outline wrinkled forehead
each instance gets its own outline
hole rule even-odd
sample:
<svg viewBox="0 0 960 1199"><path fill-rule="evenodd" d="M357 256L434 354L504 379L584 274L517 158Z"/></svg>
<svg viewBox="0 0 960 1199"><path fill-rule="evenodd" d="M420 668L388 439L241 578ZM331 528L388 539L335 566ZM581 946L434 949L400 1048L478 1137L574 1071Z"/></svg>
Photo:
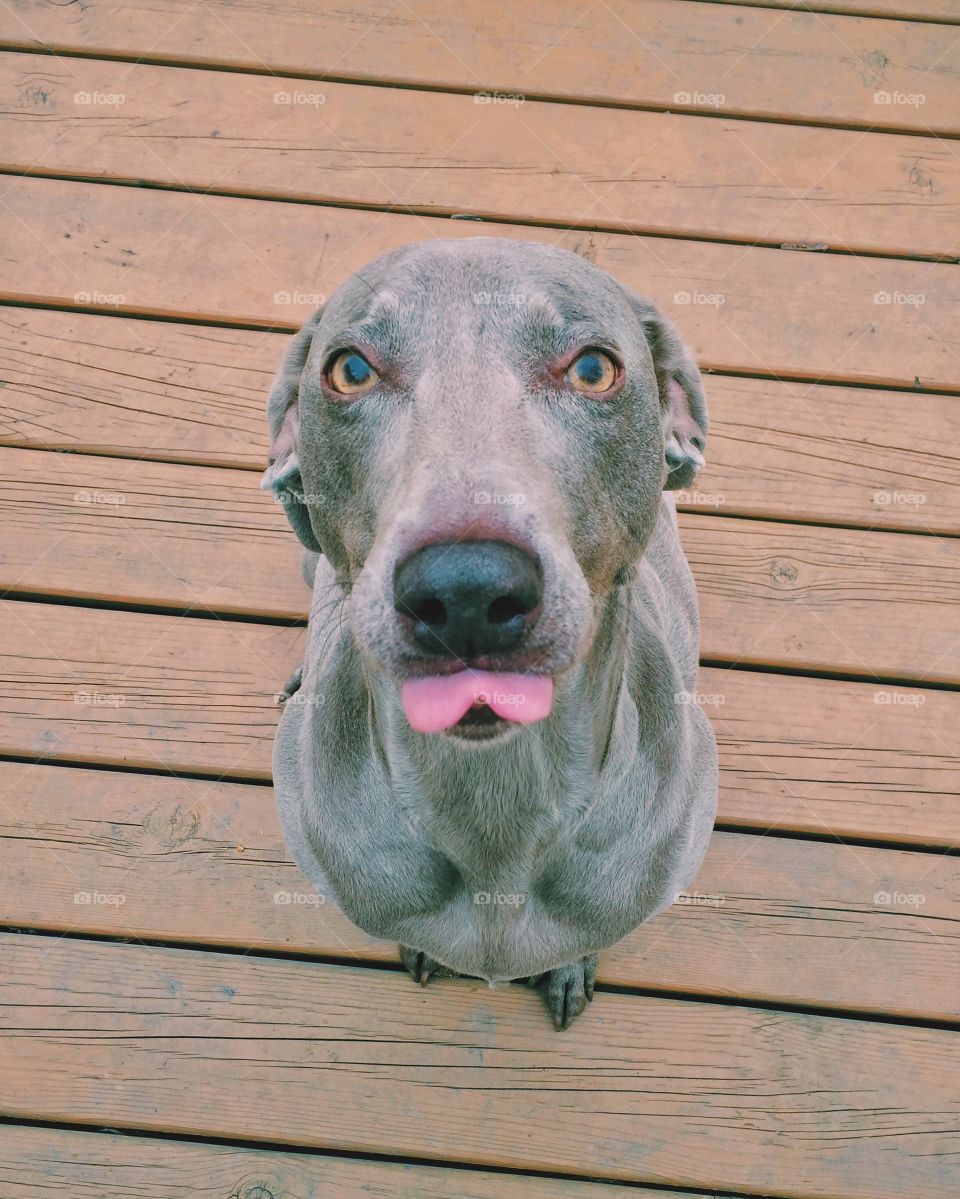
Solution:
<svg viewBox="0 0 960 1199"><path fill-rule="evenodd" d="M609 275L572 253L546 245L485 238L415 243L376 260L347 280L330 299L319 327L319 340L326 345L337 343L369 344L388 356L415 347L422 351L538 345L542 342L545 350L590 338L625 350L642 334L622 289Z"/></svg>

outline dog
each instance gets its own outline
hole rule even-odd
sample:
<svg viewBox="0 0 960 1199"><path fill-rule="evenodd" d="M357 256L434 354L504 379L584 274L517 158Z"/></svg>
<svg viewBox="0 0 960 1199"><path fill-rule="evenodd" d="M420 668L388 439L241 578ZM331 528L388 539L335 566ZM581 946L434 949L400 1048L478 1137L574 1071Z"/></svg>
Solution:
<svg viewBox="0 0 960 1199"><path fill-rule="evenodd" d="M592 999L599 951L670 905L694 878L706 850L717 807L717 754L711 725L695 701L699 628L694 582L679 542L673 490L688 487L704 463L707 413L700 372L672 325L653 305L580 256L546 244L478 237L413 243L388 253L348 279L293 337L269 396L270 462L261 484L276 495L305 551L305 575L314 588L304 663L288 687L274 748L274 779L284 837L301 871L366 933L399 942L401 960L421 985L437 974L464 974L496 983L523 978L540 987L555 1026L564 1030Z"/></svg>

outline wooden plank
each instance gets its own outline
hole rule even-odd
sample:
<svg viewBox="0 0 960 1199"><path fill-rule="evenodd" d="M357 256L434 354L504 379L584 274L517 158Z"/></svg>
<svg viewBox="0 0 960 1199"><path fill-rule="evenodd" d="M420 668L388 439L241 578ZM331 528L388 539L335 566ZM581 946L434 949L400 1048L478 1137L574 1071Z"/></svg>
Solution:
<svg viewBox="0 0 960 1199"><path fill-rule="evenodd" d="M950 264L870 259L627 235L546 229L246 199L165 192L47 179L13 180L5 193L4 286L7 299L294 328L350 273L384 251L412 240L496 235L548 242L579 251L622 281L655 299L679 324L702 366L722 370L954 391L960 387L960 362L952 349L953 328L960 303L960 275ZM690 302L693 297L722 297L723 303Z"/></svg>
<svg viewBox="0 0 960 1199"><path fill-rule="evenodd" d="M8 1125L0 1139L0 1181L5 1199L49 1199L50 1191L120 1199L225 1199L292 1199L296 1196L335 1196L342 1199L451 1199L624 1199L620 1185L513 1175L435 1166L415 1166L394 1162L343 1158L89 1132ZM662 1199L663 1192L640 1188L630 1192L638 1199ZM703 1193L679 1192L675 1199L708 1199Z"/></svg>
<svg viewBox="0 0 960 1199"><path fill-rule="evenodd" d="M174 324L32 309L0 308L0 369L6 384L0 392L0 442L10 444L263 469L267 451L265 396L288 341L286 334Z"/></svg>
<svg viewBox="0 0 960 1199"><path fill-rule="evenodd" d="M299 571L300 548L279 505L257 485L259 476L251 471L0 449L0 517L10 524L0 563L0 589L271 616L307 618L311 596Z"/></svg>
<svg viewBox="0 0 960 1199"><path fill-rule="evenodd" d="M275 693L300 661L304 629L264 625L5 602L0 623L0 643L6 680L0 702L0 751L166 769L209 770L238 777L269 777L271 742L278 714Z"/></svg>
<svg viewBox="0 0 960 1199"><path fill-rule="evenodd" d="M396 946L362 934L330 903L323 904L290 860L281 836L271 790L261 787L2 762L0 769L0 922L13 927L309 953L349 960L397 963ZM600 956L600 982L634 987L954 1021L960 959L951 949L960 927L960 863L956 857L718 831L697 880L681 902Z"/></svg>
<svg viewBox="0 0 960 1199"><path fill-rule="evenodd" d="M0 368L7 383L0 395L0 444L260 468L267 456L265 395L286 346L286 335L35 309L0 308ZM713 375L706 380L711 420L708 465L695 496L679 496L680 506L695 510L954 534L960 531L960 450L949 432L958 421L956 397L825 386Z"/></svg>
<svg viewBox="0 0 960 1199"><path fill-rule="evenodd" d="M678 495L680 508L796 520L821 520L873 528L936 533L957 533L960 514L960 452L951 430L960 427L960 415L954 397L707 376L706 387L710 412L708 463L693 496Z"/></svg>
<svg viewBox="0 0 960 1199"><path fill-rule="evenodd" d="M772 9L798 10L811 13L862 14L872 17L891 18L903 21L917 20L955 24L960 20L955 0L708 0L706 2L727 5L757 5ZM951 36L948 31L939 31L941 36Z"/></svg>
<svg viewBox="0 0 960 1199"><path fill-rule="evenodd" d="M958 1185L960 1058L956 1036L937 1030L604 993L566 1037L553 1031L529 989L452 980L422 990L396 972L13 935L4 938L0 1026L8 1034L0 1068L0 1092L6 1113L27 1118L160 1130L441 1160L456 1157L482 1166L562 1171L583 1176L826 1199L953 1199Z"/></svg>
<svg viewBox="0 0 960 1199"><path fill-rule="evenodd" d="M898 534L810 527L706 517L687 513L681 517L682 540L696 580L701 612L701 651L703 658L722 661L933 682L960 683L960 544L956 540L904 537Z"/></svg>
<svg viewBox="0 0 960 1199"><path fill-rule="evenodd" d="M890 135L866 137L860 132L539 102L479 105L473 96L298 81L278 85L276 78L48 56L0 55L0 109L3 119L3 169L11 172L153 182L162 185L443 214L468 212L490 218L766 243L821 243L834 249L939 257L960 250L960 158L940 139ZM602 166L596 163L595 147L604 146Z"/></svg>
<svg viewBox="0 0 960 1199"><path fill-rule="evenodd" d="M299 661L303 629L10 602L0 606L0 752L32 757L130 765L267 779L276 719L275 692ZM698 695L716 728L721 748L721 820L742 826L951 846L955 844L959 773L955 735L960 715L960 696L954 692L771 675L739 670L705 669L701 674Z"/></svg>
<svg viewBox="0 0 960 1199"><path fill-rule="evenodd" d="M956 693L721 670L704 669L700 677L700 698L717 732L721 762L719 821L735 826L940 845L953 849L957 843L956 815L960 786L954 743L960 704Z"/></svg>
<svg viewBox="0 0 960 1199"><path fill-rule="evenodd" d="M7 45L223 65L337 78L381 80L464 90L561 97L590 102L765 115L774 118L949 131L956 128L958 48L948 30L917 24L781 10L804 8L795 0L772 0L769 9L663 0L588 9L574 0L555 0L547 9L520 9L498 0L458 8L439 0L422 0L413 11L378 0L358 0L347 11L300 5L294 0L238 6L227 0L208 0L195 11L188 0L162 0L148 11L103 0L88 0L80 13L42 0L13 0L0 11L0 36ZM956 0L830 0L813 8L958 20ZM876 103L878 90L893 96L923 96L925 103Z"/></svg>
<svg viewBox="0 0 960 1199"><path fill-rule="evenodd" d="M279 617L307 618L311 598L298 569L300 550L281 509L248 471L0 449L0 509L8 535L0 562L0 584L5 590ZM952 683L960 683L960 543L955 539L907 538L891 533L818 528L684 513L681 518L683 540L698 586L702 622L701 653L708 660Z"/></svg>

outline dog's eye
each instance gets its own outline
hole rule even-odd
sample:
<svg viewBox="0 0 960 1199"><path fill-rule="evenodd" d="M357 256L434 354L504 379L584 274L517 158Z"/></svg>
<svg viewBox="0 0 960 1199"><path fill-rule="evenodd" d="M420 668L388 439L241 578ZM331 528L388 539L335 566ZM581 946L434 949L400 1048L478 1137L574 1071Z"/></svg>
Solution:
<svg viewBox="0 0 960 1199"><path fill-rule="evenodd" d="M567 373L567 380L570 386L579 391L599 393L609 390L615 383L619 374L617 365L609 355L598 349L590 349L581 354L570 366Z"/></svg>
<svg viewBox="0 0 960 1199"><path fill-rule="evenodd" d="M338 393L348 395L358 395L371 389L379 379L379 375L360 353L350 350L345 350L336 355L326 370L330 387Z"/></svg>

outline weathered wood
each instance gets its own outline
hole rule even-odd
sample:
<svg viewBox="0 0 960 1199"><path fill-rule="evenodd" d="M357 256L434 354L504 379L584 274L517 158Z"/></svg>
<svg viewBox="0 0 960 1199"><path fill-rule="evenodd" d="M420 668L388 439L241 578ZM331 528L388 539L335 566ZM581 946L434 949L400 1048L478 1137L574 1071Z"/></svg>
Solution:
<svg viewBox="0 0 960 1199"><path fill-rule="evenodd" d="M0 752L267 779L276 717L275 692L300 660L303 629L9 602L0 607ZM959 771L955 733L960 717L960 694L950 692L759 674L741 670L702 670L697 693L717 731L721 749L721 820L744 826L944 845L955 845Z"/></svg>
<svg viewBox="0 0 960 1199"><path fill-rule="evenodd" d="M0 921L9 926L306 953L352 960L396 963L396 945L372 939L352 925L332 903L323 903L291 861L280 834L272 791L263 787L2 762L0 779ZM956 858L718 831L696 882L671 909L600 956L600 982L749 1001L753 999L934 1019L955 1020L960 960L951 948L960 930L960 864Z"/></svg>
<svg viewBox="0 0 960 1199"><path fill-rule="evenodd" d="M0 441L8 444L195 462L203 464L263 468L267 455L266 395L289 335L10 307L0 309L0 368L5 384L0 393Z"/></svg>
<svg viewBox="0 0 960 1199"><path fill-rule="evenodd" d="M693 496L678 495L680 507L760 517L817 520L907 531L957 533L960 520L960 456L960 416L956 398L709 376L705 380L710 410L708 462Z"/></svg>
<svg viewBox="0 0 960 1199"><path fill-rule="evenodd" d="M467 212L498 220L532 221L645 233L780 243L821 243L834 249L935 256L955 252L960 213L960 161L949 144L929 137L873 136L851 131L539 102L477 104L478 97L316 82L91 60L8 54L0 57L0 105L4 168L8 171L134 181L448 215Z"/></svg>
<svg viewBox="0 0 960 1199"><path fill-rule="evenodd" d="M603 993L568 1035L554 1033L536 996L522 985L491 990L480 982L449 980L421 989L397 972L14 935L3 938L0 1021L7 1042L0 1063L0 1091L6 1113L29 1118L170 1131L444 1160L451 1157L485 1166L552 1170L594 1177L830 1199L951 1199L958 1184L960 1065L956 1038L946 1031Z"/></svg>
<svg viewBox="0 0 960 1199"><path fill-rule="evenodd" d="M733 825L832 835L956 846L958 801L960 792L955 730L960 719L960 699L955 692L927 691L900 686L859 684L751 673L747 671L701 670L699 693L717 732L721 759L720 820Z"/></svg>
<svg viewBox="0 0 960 1199"><path fill-rule="evenodd" d="M0 449L0 506L7 537L0 563L0 587L30 592L283 617L307 617L310 597L299 572L300 548L279 505L261 489L253 472L6 449ZM706 659L939 682L960 682L960 543L955 539L905 538L897 534L797 526L684 513L681 518L682 537L698 586L702 625L701 650Z"/></svg>
<svg viewBox="0 0 960 1199"><path fill-rule="evenodd" d="M278 1199L335 1197L342 1199L448 1199L618 1199L624 1199L622 1186L428 1166L274 1151L25 1126L7 1126L0 1137L0 1181L5 1199L49 1199L50 1192L127 1199ZM662 1199L662 1190L631 1189L631 1199ZM706 1195L681 1192L673 1199L708 1199Z"/></svg>
<svg viewBox="0 0 960 1199"><path fill-rule="evenodd" d="M17 603L8 601L0 607L0 656L6 680L0 705L0 751L160 768L210 770L240 777L269 776L270 748L278 714L274 696L300 661L304 630L297 628Z"/></svg>
<svg viewBox="0 0 960 1199"><path fill-rule="evenodd" d="M708 0L708 2L726 5L758 5L774 9L786 9L820 15L824 12L843 14L865 14L872 17L892 18L908 21L913 19L954 24L960 20L955 0ZM950 30L939 30L940 37L950 37Z"/></svg>
<svg viewBox="0 0 960 1199"><path fill-rule="evenodd" d="M287 343L287 335L34 309L0 308L0 368L8 382L0 395L0 443L46 449L71 449L130 457L261 468L267 457L265 395ZM694 495L679 495L680 508L728 514L834 522L870 527L960 533L960 451L950 431L959 424L956 398L713 375L706 378L710 410L709 462Z"/></svg>
<svg viewBox="0 0 960 1199"><path fill-rule="evenodd" d="M886 533L831 529L705 517L687 513L680 517L682 540L696 579L701 613L701 653L706 659L927 681L960 683L960 544L955 539L915 538Z"/></svg>
<svg viewBox="0 0 960 1199"><path fill-rule="evenodd" d="M49 179L24 178L11 181L3 197L8 212L3 226L4 294L9 300L73 305L154 315L244 322L293 329L349 274L383 252L412 240L493 235L548 242L580 252L623 282L652 297L679 325L702 366L719 370L952 390L960 389L960 363L951 346L960 300L960 272L948 264L809 253L662 238L447 220L443 218L140 189ZM691 297L714 297L718 302L691 302Z"/></svg>
<svg viewBox="0 0 960 1199"><path fill-rule="evenodd" d="M300 548L278 503L259 487L256 472L0 448L0 516L7 527L4 550L0 557L0 585L3 589L286 617L307 617L311 596L299 572Z"/></svg>
<svg viewBox="0 0 960 1199"><path fill-rule="evenodd" d="M194 9L188 0L163 0L149 9L102 0L85 0L82 10L44 0L12 0L0 10L0 36L8 45L209 64L337 78L385 80L409 84L683 110L759 114L775 118L951 132L957 125L956 73L960 54L949 29L817 12L782 11L809 7L803 0L772 0L759 7L652 0L587 9L575 0L555 0L548 8L517 8L502 0L485 0L469 6L452 6L444 0L420 0L415 10L377 0L359 0L344 11L286 0L238 6L230 0L209 0ZM956 0L829 0L809 8L957 21ZM924 97L924 103L876 103L876 93Z"/></svg>

